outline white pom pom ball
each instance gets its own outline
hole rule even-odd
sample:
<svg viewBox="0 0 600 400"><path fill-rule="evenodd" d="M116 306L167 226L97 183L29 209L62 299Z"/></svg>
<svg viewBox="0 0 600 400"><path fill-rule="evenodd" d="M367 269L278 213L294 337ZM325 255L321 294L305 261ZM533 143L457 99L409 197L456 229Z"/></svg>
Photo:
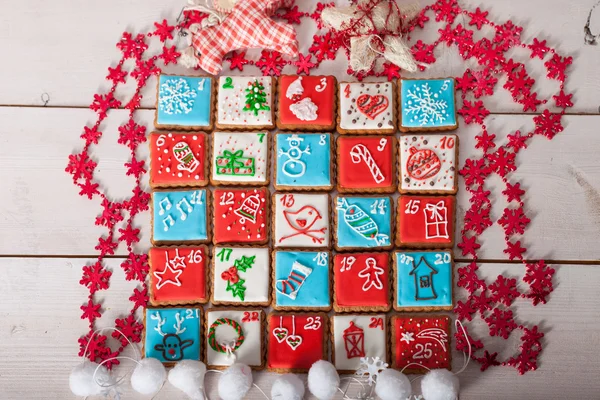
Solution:
<svg viewBox="0 0 600 400"><path fill-rule="evenodd" d="M410 381L402 372L388 368L378 374L377 381L375 388L375 392L380 399L385 400L404 400L410 397L412 393L412 389Z"/></svg>
<svg viewBox="0 0 600 400"><path fill-rule="evenodd" d="M308 374L308 388L311 393L320 400L330 400L336 393L340 384L340 379L335 367L329 362L323 360L319 360L312 365Z"/></svg>
<svg viewBox="0 0 600 400"><path fill-rule="evenodd" d="M435 369L426 374L421 383L422 394L425 400L454 400L458 399L459 385L458 377L448 370L446 369Z"/></svg>
<svg viewBox="0 0 600 400"><path fill-rule="evenodd" d="M228 369L226 369L220 377L218 383L218 391L219 395L222 400L240 400L245 396L252 386L253 381L252 372L249 366L239 363L231 365Z"/></svg>
<svg viewBox="0 0 600 400"><path fill-rule="evenodd" d="M203 391L204 385L204 379L206 371L206 367L204 363L194 360L183 360L176 364L174 368L169 371L168 378L170 384L183 392L192 400L204 400L204 395Z"/></svg>
<svg viewBox="0 0 600 400"><path fill-rule="evenodd" d="M271 398L278 400L300 400L304 397L305 391L304 383L297 375L291 374L286 374L278 377L274 382L271 391Z"/></svg>
<svg viewBox="0 0 600 400"><path fill-rule="evenodd" d="M135 368L131 376L131 384L133 389L140 394L149 395L153 395L159 391L167 378L166 370L162 362L155 358L143 358Z"/></svg>
<svg viewBox="0 0 600 400"><path fill-rule="evenodd" d="M102 394L104 388L95 382L110 382L110 373L105 366L99 367L94 379L94 374L99 364L86 361L74 367L71 372L69 378L69 383L72 393L77 396L94 396Z"/></svg>

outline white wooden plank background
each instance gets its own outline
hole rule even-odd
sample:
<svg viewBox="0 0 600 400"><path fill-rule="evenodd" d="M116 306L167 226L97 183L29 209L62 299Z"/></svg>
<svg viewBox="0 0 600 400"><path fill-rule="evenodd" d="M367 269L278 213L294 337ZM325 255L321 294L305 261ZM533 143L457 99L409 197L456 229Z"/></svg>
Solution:
<svg viewBox="0 0 600 400"><path fill-rule="evenodd" d="M83 257L94 255L95 240L103 231L92 225L100 204L80 198L64 170L67 155L82 145L78 137L83 126L96 118L87 108L94 93L107 85L103 80L108 66L115 63L120 54L114 45L124 30L145 31L159 18L173 19L180 11L183 1L140 0L91 2L68 0L19 2L0 0L0 48L3 52L0 74L3 78L0 93L0 301L0 399L72 398L67 382L69 369L78 362L76 340L87 326L79 317L79 307L87 292L78 284ZM570 264L558 266L557 287L548 305L533 308L521 300L516 308L521 319L549 329L539 370L520 377L513 369L497 368L482 374L473 363L461 377L461 399L505 398L522 399L600 398L600 385L596 377L600 362L599 265L600 257L597 248L600 237L600 200L599 127L600 46L583 46L583 25L595 0L564 1L560 0L505 0L499 1L463 0L468 8L482 7L490 10L490 17L498 22L509 19L524 26L523 40L539 37L576 60L569 71L568 90L575 93L576 105L564 119L566 130L551 141L538 136L518 158L520 170L510 177L527 188L526 210L532 219L526 237L529 259L548 258ZM103 129L105 136L93 153L100 161L97 174L113 197L125 196L133 183L124 176L123 164L128 152L116 142L116 128L125 118L124 111L113 112ZM494 115L487 121L492 133L503 134L518 129L526 131L532 128L531 116L518 115L522 111L502 89L485 102ZM126 309L131 285L124 280L116 258L110 260L115 276L104 303L106 313L101 325L108 325ZM435 53L439 61L421 76L457 76L468 66L454 50L442 47ZM483 235L482 257L486 260L503 259L503 233L497 225ZM539 77L536 87L544 96L556 90L555 82L547 82L542 62L528 60L528 53L514 50L533 75ZM523 267L512 264L484 263L483 271L490 279L508 270L520 277ZM461 126L461 160L473 156L475 129ZM319 71L344 77L346 59L325 62ZM142 228L141 251L148 247L149 216L145 213L137 222ZM518 337L508 343L491 343L506 356L518 345ZM255 374L255 381L269 390L274 374ZM433 22L426 32L415 33L414 38L430 41L438 27ZM139 122L152 126L153 110L139 111ZM500 216L504 205L496 187L493 215ZM459 193L459 218L469 204L464 190ZM153 108L154 91L150 84L142 105ZM178 398L178 394L167 386L157 398ZM592 31L600 33L600 11L592 17ZM317 0L297 1L302 10L311 10ZM207 378L211 397L216 399L215 376ZM301 37L312 34L312 23L307 23L298 31ZM42 108L42 93L49 95L48 107ZM259 400L262 396L254 389L248 397ZM460 369L461 357L455 357L454 366ZM127 390L124 398L139 398ZM245 73L257 73L256 69L248 67ZM138 156L148 155L144 147ZM309 41L302 40L304 51ZM117 94L127 96L127 89Z"/></svg>

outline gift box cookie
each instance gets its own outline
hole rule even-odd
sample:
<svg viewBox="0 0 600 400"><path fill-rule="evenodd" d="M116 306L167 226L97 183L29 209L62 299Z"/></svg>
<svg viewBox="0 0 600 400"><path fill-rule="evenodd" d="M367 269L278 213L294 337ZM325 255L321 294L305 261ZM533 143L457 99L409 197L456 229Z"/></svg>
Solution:
<svg viewBox="0 0 600 400"><path fill-rule="evenodd" d="M274 136L275 140L276 161L274 163L274 185L276 189L285 191L294 190L331 190L333 186L332 137L330 133L279 133Z"/></svg>
<svg viewBox="0 0 600 400"><path fill-rule="evenodd" d="M213 244L264 244L268 242L268 225L269 221L268 204L270 200L269 193L267 188L218 188L213 191Z"/></svg>
<svg viewBox="0 0 600 400"><path fill-rule="evenodd" d="M335 247L337 251L366 249L392 249L393 205L390 196L338 196L334 199L336 206L336 210L334 214L334 225Z"/></svg>
<svg viewBox="0 0 600 400"><path fill-rule="evenodd" d="M213 78L205 76L181 76L160 74L158 81L155 121L155 126L160 129L187 130L211 130L213 126L213 107L214 99Z"/></svg>
<svg viewBox="0 0 600 400"><path fill-rule="evenodd" d="M273 223L273 239L274 247L283 248L328 248L330 244L330 229L329 218L330 200L328 194L275 193L272 201Z"/></svg>
<svg viewBox="0 0 600 400"><path fill-rule="evenodd" d="M396 113L394 89L393 83L389 82L372 83L360 82L355 82L347 83L340 83L339 92L339 108L337 130L340 134L354 133L369 134L394 134L396 129Z"/></svg>
<svg viewBox="0 0 600 400"><path fill-rule="evenodd" d="M186 244L202 244L210 241L210 236L207 212L209 208L206 188L199 190L162 190L153 192L151 202L152 214L152 235L151 240L154 245Z"/></svg>
<svg viewBox="0 0 600 400"><path fill-rule="evenodd" d="M269 149L268 142L269 132L213 132L212 137L213 142L212 151L212 171L210 180L212 185L229 185L227 184L261 186L268 185L269 181L268 172L268 157Z"/></svg>
<svg viewBox="0 0 600 400"><path fill-rule="evenodd" d="M396 244L400 247L439 248L452 248L454 244L455 206L455 196L433 196L401 195L398 200L398 223Z"/></svg>
<svg viewBox="0 0 600 400"><path fill-rule="evenodd" d="M453 78L445 79L399 79L399 94L400 114L399 130L404 132L419 131L443 131L454 130L458 128L457 111L455 97L455 83Z"/></svg>
<svg viewBox="0 0 600 400"><path fill-rule="evenodd" d="M231 129L246 130L271 129L275 127L273 102L275 90L275 78L269 77L220 76L218 86L217 116L215 125L219 129Z"/></svg>
<svg viewBox="0 0 600 400"><path fill-rule="evenodd" d="M336 124L336 79L332 76L296 76L284 75L279 78L279 87L277 128L284 130L320 130L324 131L333 130Z"/></svg>

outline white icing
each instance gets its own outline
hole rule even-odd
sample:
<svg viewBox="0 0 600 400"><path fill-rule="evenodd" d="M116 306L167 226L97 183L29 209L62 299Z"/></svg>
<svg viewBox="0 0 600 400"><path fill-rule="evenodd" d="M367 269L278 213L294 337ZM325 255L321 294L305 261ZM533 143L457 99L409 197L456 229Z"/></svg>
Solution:
<svg viewBox="0 0 600 400"><path fill-rule="evenodd" d="M230 310L220 310L214 309L207 311L207 322L206 329L209 330L211 325L219 318L227 318L235 321L241 325L245 338L241 346L233 352L236 358L236 362L242 363L251 366L260 366L262 363L261 316L263 311L256 309L252 309L236 311ZM207 351L207 365L228 366L234 362L233 358L225 353L215 352L209 344L208 334L205 344ZM230 343L235 341L239 335L232 327L223 325L215 329L217 342L226 343ZM258 313L258 320L253 320L252 313Z"/></svg>
<svg viewBox="0 0 600 400"><path fill-rule="evenodd" d="M379 357L382 361L387 362L387 351L386 347L387 341L387 327L385 314L379 315L337 315L333 316L334 345L335 351L335 355L334 364L337 369L344 370L356 370L361 366L360 357L348 358L344 338L344 332L350 325L352 321L356 327L363 329L364 333L364 352L366 357ZM383 324L376 324L381 317Z"/></svg>
<svg viewBox="0 0 600 400"><path fill-rule="evenodd" d="M231 76L229 77L221 76L219 80L218 101L218 112L217 120L219 124L228 125L239 125L258 126L273 125L272 115L273 105L271 81L271 77L253 77ZM242 111L246 103L245 99L246 97L245 90L248 86L248 82L252 82L258 79L264 87L267 103L271 110L267 110L259 111L256 117L252 111ZM227 78L232 80L233 89L222 88Z"/></svg>
<svg viewBox="0 0 600 400"><path fill-rule="evenodd" d="M276 211L275 218L275 226L274 233L275 247L300 247L319 248L329 246L329 238L330 234L329 227L329 196L326 194L302 194L292 193L284 194L280 193L275 196L273 207ZM295 221L306 220L305 227L300 227ZM288 211L288 218L287 218L283 211ZM316 210L321 218L317 218ZM298 229L292 228L293 223ZM313 219L316 219L312 225Z"/></svg>
<svg viewBox="0 0 600 400"><path fill-rule="evenodd" d="M310 98L306 97L298 102L294 103L289 106L290 111L299 119L303 121L312 121L317 119L317 115L318 107Z"/></svg>
<svg viewBox="0 0 600 400"><path fill-rule="evenodd" d="M304 92L304 88L302 84L302 77L300 76L290 84L286 92L286 96L288 99L292 99L296 95L302 95Z"/></svg>
<svg viewBox="0 0 600 400"><path fill-rule="evenodd" d="M340 99L340 128L347 130L372 130L381 129L394 130L393 125L390 125L389 121L393 121L394 115L394 100L392 84L388 82L384 83L341 83L339 95ZM388 101L388 106L384 111L378 114L372 119L368 118L358 110L356 103L357 98L363 94L377 96L381 95L386 97Z"/></svg>
<svg viewBox="0 0 600 400"><path fill-rule="evenodd" d="M220 132L213 132L213 153L211 162L212 178L219 181L238 182L265 182L267 177L268 138L269 132L242 132L238 133ZM233 153L240 150L244 151L242 156L254 158L255 162L255 172L253 176L247 175L225 175L217 173L216 163L217 157L223 155L224 149Z"/></svg>
<svg viewBox="0 0 600 400"><path fill-rule="evenodd" d="M328 78L325 77L321 78L320 83L320 84L316 86L315 87L315 91L319 92L323 92L326 89L327 85L327 79Z"/></svg>
<svg viewBox="0 0 600 400"><path fill-rule="evenodd" d="M248 302L259 302L263 303L268 302L270 289L269 285L270 273L269 252L268 248L243 248L221 247L215 247L213 252L214 256L213 293L214 301L225 302L237 302L241 303ZM240 301L239 297L234 297L231 291L227 291L227 282L221 278L221 274L230 268L234 264L234 260L241 258L243 256L250 257L255 256L254 264L244 272L238 271L239 278L246 280L244 284L246 288L244 302ZM221 261L221 257L218 256L223 248L232 249L228 260Z"/></svg>

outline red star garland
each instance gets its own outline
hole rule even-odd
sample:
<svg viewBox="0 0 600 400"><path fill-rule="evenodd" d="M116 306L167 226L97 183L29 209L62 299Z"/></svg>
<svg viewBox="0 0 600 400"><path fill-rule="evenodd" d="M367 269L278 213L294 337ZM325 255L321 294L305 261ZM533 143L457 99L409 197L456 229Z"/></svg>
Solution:
<svg viewBox="0 0 600 400"><path fill-rule="evenodd" d="M506 183L506 188L502 193L507 197L507 201L510 202L514 200L518 202L521 202L521 196L526 192L520 188L520 183L516 183L515 185L511 185L510 183Z"/></svg>
<svg viewBox="0 0 600 400"><path fill-rule="evenodd" d="M488 134L487 130L484 130L482 134L475 137L477 141L475 148L482 149L484 153L488 153L489 150L495 148L496 144L494 142L495 137L496 139L496 134Z"/></svg>
<svg viewBox="0 0 600 400"><path fill-rule="evenodd" d="M310 69L316 66L316 64L312 62L311 61L312 55L308 54L310 55L305 56L301 54L299 54L298 60L294 62L294 64L297 68L297 69L296 73L299 75L303 73L307 74L308 76L310 73Z"/></svg>
<svg viewBox="0 0 600 400"><path fill-rule="evenodd" d="M281 71L286 64L285 60L282 59L280 53L273 51L263 50L261 53L261 57L259 61L255 62L255 65L261 69L263 75L272 75L279 76L281 73Z"/></svg>
<svg viewBox="0 0 600 400"><path fill-rule="evenodd" d="M243 72L244 65L248 64L249 60L246 59L246 52L244 51L233 51L225 60L230 62L230 68L231 70L238 69Z"/></svg>
<svg viewBox="0 0 600 400"><path fill-rule="evenodd" d="M503 275L499 275L496 280L493 284L489 285L489 289L492 294L491 298L494 302L503 304L508 307L513 303L514 299L520 297L520 293L516 288L516 279L505 278Z"/></svg>
<svg viewBox="0 0 600 400"><path fill-rule="evenodd" d="M521 242L519 240L515 243L508 241L507 243L507 247L503 252L508 255L510 261L511 260L517 259L519 260L523 260L523 255L526 251L526 249L521 246Z"/></svg>
<svg viewBox="0 0 600 400"><path fill-rule="evenodd" d="M289 24L300 24L301 22L301 17L308 16L310 15L299 11L297 5L286 10L282 13L278 13L277 16L282 19L286 20Z"/></svg>
<svg viewBox="0 0 600 400"><path fill-rule="evenodd" d="M172 26L168 25L167 19L163 19L163 20L160 24L156 22L154 24L156 28L157 29L153 32L148 34L150 36L158 36L161 42L165 42L168 39L173 39L172 31L173 32L176 26Z"/></svg>

